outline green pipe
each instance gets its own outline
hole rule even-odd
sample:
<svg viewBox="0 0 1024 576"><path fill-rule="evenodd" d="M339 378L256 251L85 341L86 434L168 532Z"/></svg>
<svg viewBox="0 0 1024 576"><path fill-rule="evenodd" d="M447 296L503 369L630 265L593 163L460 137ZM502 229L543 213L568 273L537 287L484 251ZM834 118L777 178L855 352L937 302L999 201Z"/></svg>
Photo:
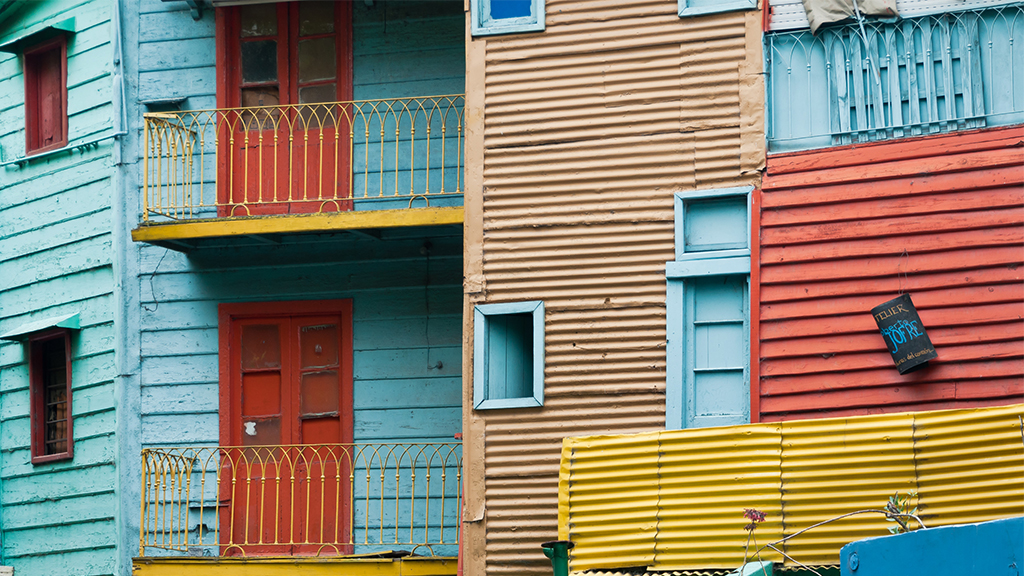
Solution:
<svg viewBox="0 0 1024 576"><path fill-rule="evenodd" d="M541 544L542 548L545 555L551 560L554 576L568 576L569 572L569 565L568 567L569 556L568 551L576 545L569 541L551 541Z"/></svg>

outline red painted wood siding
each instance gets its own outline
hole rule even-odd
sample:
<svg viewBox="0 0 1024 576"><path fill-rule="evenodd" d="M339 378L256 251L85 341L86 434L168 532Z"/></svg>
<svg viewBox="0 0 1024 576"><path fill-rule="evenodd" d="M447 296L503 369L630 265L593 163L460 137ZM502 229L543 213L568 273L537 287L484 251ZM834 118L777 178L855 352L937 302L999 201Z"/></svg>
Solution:
<svg viewBox="0 0 1024 576"><path fill-rule="evenodd" d="M761 421L1018 403L1024 393L1024 138L1024 127L1016 127L770 156L758 203L759 241L754 299L759 303L753 325L759 339L752 379L759 392L753 406ZM874 306L897 296L901 289L910 293L939 355L927 369L899 376L869 311Z"/></svg>

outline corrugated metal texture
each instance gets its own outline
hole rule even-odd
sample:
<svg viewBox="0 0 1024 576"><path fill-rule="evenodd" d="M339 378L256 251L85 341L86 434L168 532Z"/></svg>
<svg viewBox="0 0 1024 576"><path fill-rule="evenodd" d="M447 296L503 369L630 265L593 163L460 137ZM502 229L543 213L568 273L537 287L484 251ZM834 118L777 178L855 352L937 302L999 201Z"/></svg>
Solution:
<svg viewBox="0 0 1024 576"><path fill-rule="evenodd" d="M571 512L568 538L582 548L575 557L575 568L634 566L654 563L655 555L655 537L658 525L659 498L658 433L591 439L569 443L572 472L569 484L569 500Z"/></svg>
<svg viewBox="0 0 1024 576"><path fill-rule="evenodd" d="M732 427L695 429L686 434L662 434L659 443L660 506L655 569L706 567L705 559L709 557L729 557L742 558L747 539L732 539L738 524L745 525L742 515L744 508L752 508L766 512L767 520L758 526L752 545L782 538L782 501L778 486L782 447L779 425L749 425ZM781 555L768 550L761 552L762 560L782 561Z"/></svg>
<svg viewBox="0 0 1024 576"><path fill-rule="evenodd" d="M786 536L834 516L863 509L880 509L893 493L916 492L913 414L850 418L845 420L803 420L787 422L781 426L782 445L781 486ZM784 549L788 555L804 563L815 564L837 563L840 547L848 542L885 534L891 524L881 514L863 514L822 526L786 542Z"/></svg>
<svg viewBox="0 0 1024 576"><path fill-rule="evenodd" d="M893 493L917 492L922 519L928 526L992 520L1024 514L1024 404L1003 407L807 420L617 436L567 438L562 482L570 488L561 515L567 519L568 533L577 544L570 555L572 570L634 568L646 564L650 570L684 570L735 568L742 563L746 537L743 508L757 508L767 513L767 520L755 532L758 547L791 535L782 548L791 559L762 553L762 558L782 561L784 566L837 564L841 547L850 541L886 534L891 524L879 513L856 514L796 535L801 530L848 513L881 509ZM651 492L657 493L657 529L651 535ZM607 496L612 506L602 509L593 497L577 499L577 495ZM653 537L655 548L653 563L646 543ZM630 548L614 545L622 542L643 542ZM657 456L657 470L652 474L649 463Z"/></svg>
<svg viewBox="0 0 1024 576"><path fill-rule="evenodd" d="M604 0L547 0L545 32L475 39L484 43L483 224L482 240L484 291L470 295L473 303L544 300L546 311L545 406L541 410L478 411L469 422L485 437L486 565L487 574L551 574L538 544L555 538L560 439L565 436L604 432L625 433L664 428L665 370L665 262L674 259L673 195L676 191L756 183L759 172L743 173L753 154L740 148L743 131L759 126L760 116L746 119L742 100L744 75L759 78L762 62L758 13L733 13L680 20L675 0L608 1ZM761 108L758 97L748 106ZM624 548L641 546L631 540Z"/></svg>
<svg viewBox="0 0 1024 576"><path fill-rule="evenodd" d="M759 350L760 418L766 420L1004 404L1024 395L1024 320L1024 251L1024 170L1024 128L1018 127L768 157L760 215ZM926 370L899 376L869 309L902 293L909 291L940 357Z"/></svg>
<svg viewBox="0 0 1024 576"><path fill-rule="evenodd" d="M1023 514L1021 466L1024 461L1024 424L1019 406L975 410L922 413L915 416L918 481L920 492L927 495L922 507L923 520L931 527L965 522L981 522L994 518L1008 501L1017 503L1017 515ZM970 443L962 441L969 433Z"/></svg>

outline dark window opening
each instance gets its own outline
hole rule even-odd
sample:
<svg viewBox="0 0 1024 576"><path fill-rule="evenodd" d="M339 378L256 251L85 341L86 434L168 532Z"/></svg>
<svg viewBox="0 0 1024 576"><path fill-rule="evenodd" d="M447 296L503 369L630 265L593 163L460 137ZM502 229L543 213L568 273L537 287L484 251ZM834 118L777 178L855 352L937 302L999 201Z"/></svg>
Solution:
<svg viewBox="0 0 1024 576"><path fill-rule="evenodd" d="M30 341L31 354L30 375L31 379L32 433L32 448L33 462L37 463L71 458L73 454L71 399L71 369L70 336L66 330L38 337Z"/></svg>

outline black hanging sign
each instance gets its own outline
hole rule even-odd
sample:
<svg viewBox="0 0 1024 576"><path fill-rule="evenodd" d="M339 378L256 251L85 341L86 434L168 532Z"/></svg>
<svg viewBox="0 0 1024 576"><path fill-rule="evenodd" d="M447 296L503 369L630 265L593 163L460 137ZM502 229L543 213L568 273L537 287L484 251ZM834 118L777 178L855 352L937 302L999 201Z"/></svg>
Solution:
<svg viewBox="0 0 1024 576"><path fill-rule="evenodd" d="M920 318L908 293L875 307L871 311L890 352L897 369L901 375L925 367L930 360L937 358L937 354L923 326Z"/></svg>

